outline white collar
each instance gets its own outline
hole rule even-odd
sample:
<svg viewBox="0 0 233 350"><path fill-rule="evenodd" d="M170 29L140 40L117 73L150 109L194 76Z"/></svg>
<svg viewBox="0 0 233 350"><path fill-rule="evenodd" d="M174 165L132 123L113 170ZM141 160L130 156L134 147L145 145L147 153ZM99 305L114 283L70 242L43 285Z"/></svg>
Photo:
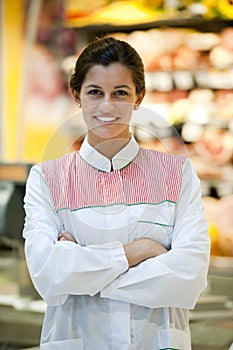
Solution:
<svg viewBox="0 0 233 350"><path fill-rule="evenodd" d="M86 136L80 149L80 156L91 166L99 170L106 172L111 172L111 165L113 168L113 170L121 169L128 165L137 155L139 153L140 147L132 135L130 140L125 147L118 152L112 159L111 161L99 152L93 147L89 144Z"/></svg>

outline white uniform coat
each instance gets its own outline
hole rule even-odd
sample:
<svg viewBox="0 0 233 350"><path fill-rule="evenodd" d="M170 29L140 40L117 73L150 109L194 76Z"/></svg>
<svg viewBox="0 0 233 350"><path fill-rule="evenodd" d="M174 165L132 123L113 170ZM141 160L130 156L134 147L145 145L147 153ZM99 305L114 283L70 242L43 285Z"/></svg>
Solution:
<svg viewBox="0 0 233 350"><path fill-rule="evenodd" d="M188 314L188 309L193 308L200 293L206 285L209 256L209 239L201 201L200 182L188 158L140 148L133 138L112 160L113 172L110 161L91 147L85 139L80 151L68 154L61 159L51 160L32 167L27 183L25 202L26 217L24 231L26 259L33 284L47 304L41 339L41 350L160 350L170 349L191 350ZM168 253L147 260L130 269L123 248L123 244L143 237L149 237L159 242L169 249ZM58 235L64 229L70 232L77 243L65 241L58 241Z"/></svg>

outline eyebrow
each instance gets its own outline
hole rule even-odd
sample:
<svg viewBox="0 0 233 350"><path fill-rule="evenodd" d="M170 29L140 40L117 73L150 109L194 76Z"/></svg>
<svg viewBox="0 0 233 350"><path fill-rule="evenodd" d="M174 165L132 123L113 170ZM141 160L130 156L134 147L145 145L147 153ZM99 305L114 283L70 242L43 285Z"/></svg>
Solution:
<svg viewBox="0 0 233 350"><path fill-rule="evenodd" d="M129 89L131 90L132 88L125 84L123 85L119 85L114 87L114 89L125 88ZM86 89L91 88L95 88L102 89L102 87L94 84L91 84L85 87Z"/></svg>
<svg viewBox="0 0 233 350"><path fill-rule="evenodd" d="M126 85L121 85L113 87L116 89L120 88L124 88L131 89L131 87L129 87L129 86L125 84Z"/></svg>
<svg viewBox="0 0 233 350"><path fill-rule="evenodd" d="M84 88L102 88L100 86L92 84L89 85Z"/></svg>

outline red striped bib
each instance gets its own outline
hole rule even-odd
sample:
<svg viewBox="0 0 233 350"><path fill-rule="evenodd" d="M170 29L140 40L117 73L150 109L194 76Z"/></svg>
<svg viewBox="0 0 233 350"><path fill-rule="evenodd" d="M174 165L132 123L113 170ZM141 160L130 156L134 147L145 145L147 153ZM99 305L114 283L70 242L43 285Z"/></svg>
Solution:
<svg viewBox="0 0 233 350"><path fill-rule="evenodd" d="M109 173L96 169L91 166L81 157L79 152L75 152L68 154L61 158L41 163L41 165L45 178L48 183L51 193L55 210L66 209L75 210L90 207L106 206L120 204L131 205L143 203L155 204L164 201L171 201L176 203L178 199L182 180L182 167L186 158L182 156L173 155L146 149L140 149L140 151L134 160L122 169L113 171Z"/></svg>

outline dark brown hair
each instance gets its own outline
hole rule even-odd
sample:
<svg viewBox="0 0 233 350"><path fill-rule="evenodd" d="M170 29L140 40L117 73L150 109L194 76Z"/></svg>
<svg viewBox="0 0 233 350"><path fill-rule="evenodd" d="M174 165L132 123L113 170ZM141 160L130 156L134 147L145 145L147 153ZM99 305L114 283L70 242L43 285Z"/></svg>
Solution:
<svg viewBox="0 0 233 350"><path fill-rule="evenodd" d="M80 93L81 87L90 68L96 65L102 65L107 66L113 63L117 63L118 62L126 66L130 70L132 74L132 78L136 88L136 93L139 94L145 90L145 82L144 67L141 58L135 49L126 42L124 41L118 40L112 37L103 37L92 42L84 49L76 61L75 70L71 77L70 82L70 87L74 89L78 93Z"/></svg>

